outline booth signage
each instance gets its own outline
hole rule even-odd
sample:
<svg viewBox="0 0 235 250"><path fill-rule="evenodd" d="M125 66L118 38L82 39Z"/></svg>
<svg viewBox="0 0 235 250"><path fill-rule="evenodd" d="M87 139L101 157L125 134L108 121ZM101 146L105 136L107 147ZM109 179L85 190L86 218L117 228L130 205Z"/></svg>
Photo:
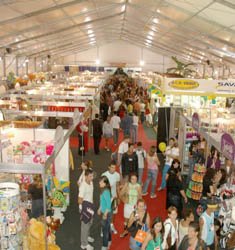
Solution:
<svg viewBox="0 0 235 250"><path fill-rule="evenodd" d="M197 131L199 131L200 125L200 121L199 114L195 112L192 117L192 128Z"/></svg>
<svg viewBox="0 0 235 250"><path fill-rule="evenodd" d="M235 93L235 80L222 80L218 81L216 88L216 91L219 92L234 93Z"/></svg>
<svg viewBox="0 0 235 250"><path fill-rule="evenodd" d="M175 89L184 90L188 90L195 89L199 87L199 83L198 82L191 79L176 79L178 80L174 80L170 82L169 81L169 86Z"/></svg>
<svg viewBox="0 0 235 250"><path fill-rule="evenodd" d="M234 141L231 135L227 133L224 133L221 138L221 151L224 156L228 159L232 161L234 160L235 150L235 146Z"/></svg>

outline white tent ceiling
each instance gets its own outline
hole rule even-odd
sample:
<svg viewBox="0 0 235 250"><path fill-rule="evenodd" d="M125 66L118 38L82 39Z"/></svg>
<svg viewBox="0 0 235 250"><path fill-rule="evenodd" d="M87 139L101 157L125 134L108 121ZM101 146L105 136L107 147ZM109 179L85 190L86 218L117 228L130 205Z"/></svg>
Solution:
<svg viewBox="0 0 235 250"><path fill-rule="evenodd" d="M13 54L24 57L40 57L49 55L56 56L67 55L87 50L93 46L100 46L118 40L123 40L135 45L145 48L157 53L168 56L177 55L185 60L199 63L207 60L235 64L235 0L229 0L86 0L0 0L0 53L4 53L7 48L11 48Z"/></svg>

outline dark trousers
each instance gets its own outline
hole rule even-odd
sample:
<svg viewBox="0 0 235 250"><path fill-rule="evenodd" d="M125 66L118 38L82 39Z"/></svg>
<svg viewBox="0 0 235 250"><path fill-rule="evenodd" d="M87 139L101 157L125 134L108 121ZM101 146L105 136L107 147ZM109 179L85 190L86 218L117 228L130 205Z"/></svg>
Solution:
<svg viewBox="0 0 235 250"><path fill-rule="evenodd" d="M108 244L111 240L111 223L112 215L113 214L109 213L108 212L107 219L102 219L101 224L103 236L103 247L108 247Z"/></svg>
<svg viewBox="0 0 235 250"><path fill-rule="evenodd" d="M100 136L98 137L93 135L94 141L94 150L95 154L99 154L100 150L99 151L99 146L101 141L101 137Z"/></svg>
<svg viewBox="0 0 235 250"><path fill-rule="evenodd" d="M43 199L35 199L37 200L32 200L32 218L37 218L43 215Z"/></svg>
<svg viewBox="0 0 235 250"><path fill-rule="evenodd" d="M169 248L167 249L170 250L176 250L176 243L173 244L175 245L173 245Z"/></svg>
<svg viewBox="0 0 235 250"><path fill-rule="evenodd" d="M215 244L213 242L213 244L208 246L207 244L207 248L211 250L215 250Z"/></svg>

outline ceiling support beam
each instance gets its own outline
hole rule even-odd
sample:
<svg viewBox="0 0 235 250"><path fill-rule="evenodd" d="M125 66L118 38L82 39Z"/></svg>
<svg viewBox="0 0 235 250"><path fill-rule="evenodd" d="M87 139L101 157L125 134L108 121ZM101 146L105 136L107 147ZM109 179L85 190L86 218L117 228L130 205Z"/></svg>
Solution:
<svg viewBox="0 0 235 250"><path fill-rule="evenodd" d="M28 55L28 57L33 57L38 55L40 56L49 54L53 53L54 50L58 50L58 49L63 51L63 49L65 49L70 46L79 47L83 47L81 46L88 45L91 49L93 46L86 42L88 41L84 40L80 43L76 43L76 42L80 42L82 40L72 40L74 41L69 40L71 41L65 44L61 44L61 45L50 49L46 49L42 51L41 51ZM100 36L100 38L103 38L103 36ZM104 41L106 38L107 37L104 37ZM119 35L118 33L117 35ZM114 37L113 35L112 37Z"/></svg>
<svg viewBox="0 0 235 250"><path fill-rule="evenodd" d="M20 48L14 49L13 48L13 53L17 53L25 50L29 52L27 53L31 53L31 51L34 51L35 53L35 48L30 48L33 47L39 42L41 46L43 43L43 47L39 47L42 51L45 47L50 48L50 46L56 46L59 44L62 44L63 42L70 41L79 37L81 38L81 40L87 39L89 38L83 35L84 36L82 36L76 32L72 32L70 33L66 33L67 36L65 37L61 37L58 44L57 38L56 40L54 37L50 38L51 39L37 41L34 43ZM100 33L103 31L103 33L107 33L111 31L106 27L111 25L109 23L108 25L104 25L100 27L95 29L95 37ZM112 30L119 30L118 28L114 28L113 26ZM20 53L23 54L25 53Z"/></svg>
<svg viewBox="0 0 235 250"><path fill-rule="evenodd" d="M97 22L106 21L112 18L114 18L122 15L124 13L122 10L122 12L104 17L81 23L74 25L69 26L67 27L55 30L56 31L49 32L39 35L24 39L17 42L11 43L3 47L2 45L0 48L0 49L6 47L11 47L19 44L22 43L37 39L42 38L44 37L53 35L70 30L75 28L79 28L87 25L96 23Z"/></svg>
<svg viewBox="0 0 235 250"><path fill-rule="evenodd" d="M200 35L206 37L207 37L212 40L214 40L223 44L225 44L228 46L235 48L235 46L234 44L230 42L219 38L214 36L214 35L206 33L194 28L187 27L183 27L183 28L185 31L186 32L194 32L198 33L198 37ZM143 11L154 14L154 12L142 6L134 4L130 4L129 2L129 6L133 7L134 9L138 9L143 12ZM180 23L173 19L161 13L157 13L158 16L174 24L179 25ZM181 11L183 11L183 10L180 8L172 4L167 2L169 5ZM195 39L191 39L191 41L196 40L200 40L195 37ZM230 32L235 33L231 28L229 31ZM222 26L221 29L226 29L226 27ZM189 14L191 13L189 12L188 12L184 11ZM198 16L199 19L202 19L202 18ZM212 23L209 21L208 19L208 24L209 23ZM214 25L217 25L215 24L217 23L213 22ZM205 21L207 21L207 20L203 19Z"/></svg>
<svg viewBox="0 0 235 250"><path fill-rule="evenodd" d="M63 8L65 8L71 6L76 5L82 2L84 2L84 0L75 0L73 1L67 2L63 4L58 5L39 10L24 14L24 15L19 16L9 19L1 21L0 22L0 26L3 25L12 23L22 21L22 20L36 16L50 12Z"/></svg>
<svg viewBox="0 0 235 250"><path fill-rule="evenodd" d="M21 30L16 32L12 32L8 34L1 36L0 35L0 40L14 36L18 36L28 32L32 32L39 29L43 29L43 27L48 28L48 27L52 27L59 23L63 21L65 21L70 17L66 16L58 20L50 22L45 22L39 25L36 25L32 27ZM88 11L71 16L71 18L76 18L88 15L92 15L95 11L93 8L91 11ZM108 9L112 9L117 7L121 5L120 3L114 3L116 4L111 4L100 8L99 7L100 11L105 11Z"/></svg>
<svg viewBox="0 0 235 250"><path fill-rule="evenodd" d="M235 4L232 3L225 0L216 0L214 1L220 4L230 8L235 9Z"/></svg>

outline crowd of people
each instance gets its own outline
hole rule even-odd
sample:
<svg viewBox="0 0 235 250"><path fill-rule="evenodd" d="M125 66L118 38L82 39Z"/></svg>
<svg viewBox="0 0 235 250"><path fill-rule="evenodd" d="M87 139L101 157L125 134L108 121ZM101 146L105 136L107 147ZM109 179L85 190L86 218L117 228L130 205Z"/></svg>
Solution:
<svg viewBox="0 0 235 250"><path fill-rule="evenodd" d="M102 174L99 182L100 190L100 205L97 212L101 217L102 250L109 249L112 239L112 234L118 234L114 224L114 218L117 213L120 202L124 202L124 225L123 232L120 232L120 239L129 235L129 250L161 250L165 249L176 250L212 250L219 249L219 231L222 225L215 212L219 209L216 197L218 188L226 182L227 171L218 167L218 152L213 149L207 162L209 164L203 180L203 189L201 202L203 209L200 214L196 213L196 208L193 203L190 203L185 191L192 175L195 163L205 163L205 155L203 151L206 147L203 139L199 140L200 144L193 143L189 151L189 176L186 180L182 177L179 158L180 153L176 138L170 138L164 154L164 164L159 159L156 146L152 145L148 151L138 137L138 125L143 122L148 126L152 125L153 119L147 116L154 113L151 109L147 89L137 84L133 79L121 76L113 76L104 86L100 95L100 109L92 121L92 130L94 142L94 154L99 155L100 140L104 138L106 151L111 151L111 140L118 149L112 153L111 161L106 172ZM93 249L91 244L94 240L89 233L95 212L93 197L93 170L91 161L82 162L82 174L78 181L79 192L78 201L81 214L81 249ZM157 215L150 216L144 197L148 195L148 189L151 182L150 197L154 205L156 197L166 190L166 200L167 218L162 218ZM156 187L158 174L162 168L162 181L160 186ZM123 134L123 141L118 145L120 130ZM79 146L79 152L85 148L84 141ZM147 172L147 179L143 178L144 168ZM85 125L79 124L80 129Z"/></svg>

